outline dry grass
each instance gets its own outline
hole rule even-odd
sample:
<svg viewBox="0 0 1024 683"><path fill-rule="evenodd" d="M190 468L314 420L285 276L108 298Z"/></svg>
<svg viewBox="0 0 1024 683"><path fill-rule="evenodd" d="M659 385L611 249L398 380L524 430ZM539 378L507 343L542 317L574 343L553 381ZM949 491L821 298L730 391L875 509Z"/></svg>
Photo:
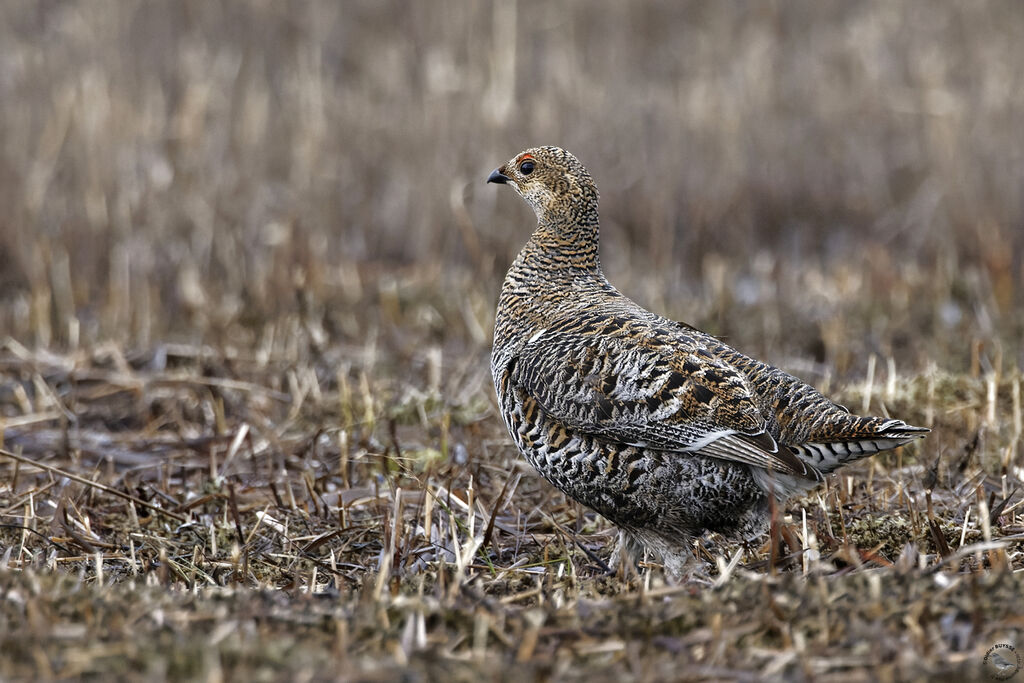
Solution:
<svg viewBox="0 0 1024 683"><path fill-rule="evenodd" d="M905 3L711 4L387 3L7 3L0 6L0 331L0 678L342 678L891 679L983 676L982 656L996 641L1020 644L1024 525L1021 386L1024 361L1024 206L1021 201L1024 103L1024 16L1011 1L938 8L923 0ZM864 463L781 512L774 541L741 554L712 536L701 540L715 586L665 586L658 566L629 581L603 573L614 538L606 522L555 493L515 456L494 409L486 362L494 302L504 267L527 235L528 209L481 184L488 171L526 145L551 142L578 152L602 187L606 270L622 289L646 305L723 335L737 346L792 370L857 409L892 414L935 429L923 444Z"/></svg>
<svg viewBox="0 0 1024 683"><path fill-rule="evenodd" d="M936 432L920 451L879 457L789 508L774 542L741 554L710 536L700 544L716 586L666 586L656 566L633 580L607 577L603 565L615 541L606 523L556 494L515 457L489 405L490 387L478 380L480 359L425 374L467 377L466 391L447 396L407 380L378 384L360 370L330 375L335 360L303 365L278 356L228 357L184 345L126 359L113 347L69 355L30 351L9 341L1 359L13 390L5 397L2 571L5 677L140 674L153 678L295 676L333 671L388 678L404 670L477 676L501 667L509 675L580 677L612 671L645 680L682 673L695 678L764 675L866 675L898 678L979 671L980 656L996 641L1013 641L1022 622L1016 598L1024 565L1024 509L1021 504L1019 372L973 379L939 373L900 378L892 395L881 385L874 401L919 421L932 410ZM854 404L862 399L863 385L839 392Z"/></svg>

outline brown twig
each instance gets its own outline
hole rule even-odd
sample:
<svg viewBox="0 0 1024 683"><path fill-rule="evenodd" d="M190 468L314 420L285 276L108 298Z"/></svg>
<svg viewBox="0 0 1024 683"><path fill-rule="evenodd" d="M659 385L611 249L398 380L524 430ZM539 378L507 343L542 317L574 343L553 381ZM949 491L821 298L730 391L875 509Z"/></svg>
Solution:
<svg viewBox="0 0 1024 683"><path fill-rule="evenodd" d="M53 466L42 463L0 448L0 454L21 463L32 465L67 478L74 481L132 502L133 503L181 522L186 522L188 518L183 515L167 510L109 486L96 482Z"/></svg>

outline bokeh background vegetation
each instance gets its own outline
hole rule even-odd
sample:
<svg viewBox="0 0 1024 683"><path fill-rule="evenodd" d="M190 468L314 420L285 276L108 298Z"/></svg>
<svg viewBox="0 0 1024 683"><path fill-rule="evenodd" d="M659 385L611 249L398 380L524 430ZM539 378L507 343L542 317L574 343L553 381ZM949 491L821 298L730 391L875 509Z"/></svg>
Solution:
<svg viewBox="0 0 1024 683"><path fill-rule="evenodd" d="M1014 1L936 5L923 1L902 3L343 2L9 2L0 7L0 260L0 324L9 335L43 345L113 340L143 347L172 337L226 344L295 309L298 291L326 322L328 332L354 340L394 323L387 311L425 323L436 340L462 338L486 346L495 294L505 267L528 234L533 216L510 195L482 184L488 171L527 145L557 144L573 151L590 167L602 192L605 270L628 293L651 307L710 327L761 354L775 348L846 367L873 352L921 367L927 358L965 367L972 338L1008 340L1019 362L1023 278L1024 14ZM745 326L743 310L770 309L782 323Z"/></svg>

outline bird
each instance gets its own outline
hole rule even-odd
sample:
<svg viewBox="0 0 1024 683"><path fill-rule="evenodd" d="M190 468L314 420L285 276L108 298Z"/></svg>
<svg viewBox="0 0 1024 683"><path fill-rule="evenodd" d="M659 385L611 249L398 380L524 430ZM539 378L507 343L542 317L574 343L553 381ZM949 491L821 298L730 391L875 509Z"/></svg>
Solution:
<svg viewBox="0 0 1024 683"><path fill-rule="evenodd" d="M1012 662L1004 657L1002 653L998 651L994 651L986 657L986 663L992 672L992 676L998 679L1004 680L1010 677L1020 669L1019 661Z"/></svg>
<svg viewBox="0 0 1024 683"><path fill-rule="evenodd" d="M603 274L599 254L598 190L592 177L575 156L557 146L527 148L492 172L486 182L508 185L536 212L537 226L512 263L502 285L495 316L491 371L501 416L516 447L540 475L568 497L596 511L619 528L618 565L638 562L645 550L661 558L664 569L677 579L694 576L693 542L707 532L717 532L729 542L748 543L757 540L769 526L772 506L814 488L838 467L924 436L929 430L890 417L857 416L791 374L741 353L709 333L651 312L621 293Z"/></svg>

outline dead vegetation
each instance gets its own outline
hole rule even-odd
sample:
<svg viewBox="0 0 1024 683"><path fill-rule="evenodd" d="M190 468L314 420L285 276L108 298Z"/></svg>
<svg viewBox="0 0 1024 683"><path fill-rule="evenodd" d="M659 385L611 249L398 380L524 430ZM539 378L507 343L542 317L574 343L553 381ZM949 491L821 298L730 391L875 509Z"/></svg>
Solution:
<svg viewBox="0 0 1024 683"><path fill-rule="evenodd" d="M293 679L739 679L890 680L983 677L982 657L998 641L1021 645L1024 512L1021 397L1024 320L1019 123L1024 111L1019 73L1024 18L1011 2L937 8L930 3L740 7L708 5L501 3L468 11L461 5L200 3L7 4L0 7L0 204L0 575L0 678ZM606 269L629 295L799 374L857 410L896 415L935 430L919 445L861 464L779 513L770 539L744 552L708 536L698 546L712 585L667 586L656 564L631 579L605 573L615 534L599 517L559 496L516 456L494 411L486 360L497 286L530 221L519 203L486 193L482 180L494 165L525 145L549 141L575 150L603 187Z"/></svg>
<svg viewBox="0 0 1024 683"><path fill-rule="evenodd" d="M334 359L304 365L269 356L259 361L181 345L127 359L105 350L72 354L31 353L9 340L2 355L5 381L3 556L5 675L71 678L94 674L145 674L150 677L295 676L328 672L389 678L407 670L466 678L488 673L575 678L614 670L637 678L862 675L902 678L977 671L981 654L996 641L1013 640L1021 624L1017 598L1024 559L1021 471L1012 449L1019 440L1021 375L960 380L955 392L936 376L903 377L889 408L919 418L932 390L936 432L922 449L874 459L783 512L773 542L743 553L708 536L697 549L709 563L713 586L666 586L656 565L631 581L605 575L614 535L602 519L564 500L524 466L509 447L488 403L490 387L478 381L457 400L401 380L378 385L354 368L338 373ZM474 357L445 375L479 374L482 361ZM966 443L959 437L973 421L979 427ZM996 421L985 422L991 395Z"/></svg>

